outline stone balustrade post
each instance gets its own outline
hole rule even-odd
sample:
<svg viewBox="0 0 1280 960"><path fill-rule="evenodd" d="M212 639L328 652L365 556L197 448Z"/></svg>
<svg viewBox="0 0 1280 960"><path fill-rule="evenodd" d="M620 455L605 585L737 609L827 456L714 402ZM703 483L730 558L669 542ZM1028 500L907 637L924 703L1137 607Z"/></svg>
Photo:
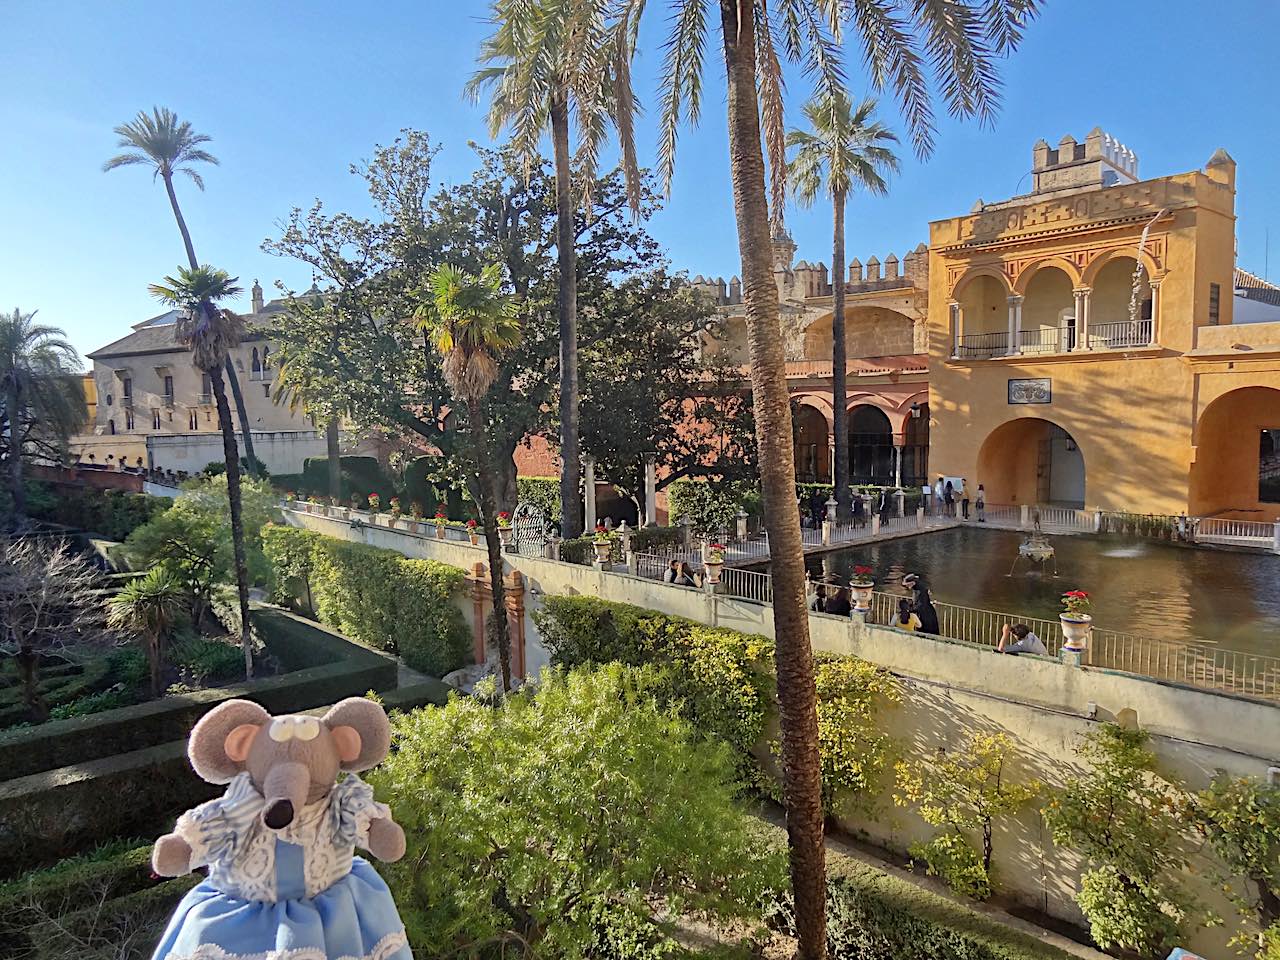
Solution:
<svg viewBox="0 0 1280 960"><path fill-rule="evenodd" d="M871 534L873 537L879 535L880 531L881 521L879 513L873 513L871 517Z"/></svg>
<svg viewBox="0 0 1280 960"><path fill-rule="evenodd" d="M1020 526L1024 528L1028 527L1030 524L1030 509L1028 504L1022 504L1020 507Z"/></svg>
<svg viewBox="0 0 1280 960"><path fill-rule="evenodd" d="M826 521L834 521L836 518L837 502L832 495L826 502Z"/></svg>
<svg viewBox="0 0 1280 960"><path fill-rule="evenodd" d="M831 537L833 522L831 519L825 519L822 524L821 531L821 542L823 546L828 546L831 542Z"/></svg>
<svg viewBox="0 0 1280 960"><path fill-rule="evenodd" d="M905 493L901 488L897 488L894 493L896 517L903 518L905 515Z"/></svg>
<svg viewBox="0 0 1280 960"><path fill-rule="evenodd" d="M925 509L922 505L917 507L916 515L917 527L922 529L925 525Z"/></svg>
<svg viewBox="0 0 1280 960"><path fill-rule="evenodd" d="M1273 552L1280 555L1280 518L1278 518L1274 523L1273 544Z"/></svg>
<svg viewBox="0 0 1280 960"><path fill-rule="evenodd" d="M736 519L736 537L740 540L745 540L747 536L747 526L748 516L745 510L740 509L737 514Z"/></svg>

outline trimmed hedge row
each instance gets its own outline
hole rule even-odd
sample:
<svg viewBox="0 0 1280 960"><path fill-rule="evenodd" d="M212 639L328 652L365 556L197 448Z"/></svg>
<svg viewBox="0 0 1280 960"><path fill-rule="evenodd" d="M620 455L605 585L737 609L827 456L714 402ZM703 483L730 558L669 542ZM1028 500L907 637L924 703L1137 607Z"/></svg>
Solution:
<svg viewBox="0 0 1280 960"><path fill-rule="evenodd" d="M172 499L114 490L99 490L70 483L58 483L56 487L35 481L31 484L38 491L51 491L48 495L29 496L29 512L35 518L98 534L111 541L123 541L136 528L148 522L172 505Z"/></svg>
<svg viewBox="0 0 1280 960"><path fill-rule="evenodd" d="M278 601L304 596L321 621L332 625L347 636L371 648L401 655L410 667L438 678L468 662L471 646L466 623L454 599L462 591L465 575L462 569L432 560L407 558L396 552L328 537L309 530L271 524L263 529L264 551L275 573Z"/></svg>
<svg viewBox="0 0 1280 960"><path fill-rule="evenodd" d="M397 680L397 664L392 660L369 651L325 629L280 610L257 608L251 614L255 629L269 651L292 672L230 686L210 689L0 733L0 782L183 739L200 716L221 701L235 697L251 698L273 712L290 712L329 703L368 691L395 688Z"/></svg>

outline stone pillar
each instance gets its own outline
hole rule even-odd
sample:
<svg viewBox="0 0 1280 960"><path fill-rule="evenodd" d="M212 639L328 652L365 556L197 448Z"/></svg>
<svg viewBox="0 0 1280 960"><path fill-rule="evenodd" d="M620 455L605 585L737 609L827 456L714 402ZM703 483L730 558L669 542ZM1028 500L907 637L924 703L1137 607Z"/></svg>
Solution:
<svg viewBox="0 0 1280 960"><path fill-rule="evenodd" d="M747 526L748 516L746 512L740 509L736 516L736 528L735 532L738 540L745 540L747 536Z"/></svg>
<svg viewBox="0 0 1280 960"><path fill-rule="evenodd" d="M901 472L902 462L903 444L899 443L894 443L894 486L900 488L901 486Z"/></svg>
<svg viewBox="0 0 1280 960"><path fill-rule="evenodd" d="M1023 529L1030 525L1030 510L1028 504L1022 504L1020 507L1020 525Z"/></svg>
<svg viewBox="0 0 1280 960"><path fill-rule="evenodd" d="M831 538L833 522L829 517L822 522L821 531L821 542L823 546L828 546L831 542Z"/></svg>
<svg viewBox="0 0 1280 960"><path fill-rule="evenodd" d="M1008 314L1008 337L1006 355L1011 356L1019 355L1020 349L1018 340L1021 327L1021 317L1023 297L1018 295L1011 295L1007 298Z"/></svg>
<svg viewBox="0 0 1280 960"><path fill-rule="evenodd" d="M1273 552L1280 555L1280 517L1274 522L1273 545Z"/></svg>
<svg viewBox="0 0 1280 960"><path fill-rule="evenodd" d="M583 461L584 507L584 524L585 534L589 535L593 532L597 522L596 517L595 461L594 457L586 456Z"/></svg>
<svg viewBox="0 0 1280 960"><path fill-rule="evenodd" d="M620 537L622 548L624 555L629 556L632 551L632 538L633 530L629 527L624 519L617 530Z"/></svg>
<svg viewBox="0 0 1280 960"><path fill-rule="evenodd" d="M952 358L959 359L961 350L962 330L962 309L959 303L952 300L949 304L949 314L953 347Z"/></svg>
<svg viewBox="0 0 1280 960"><path fill-rule="evenodd" d="M871 516L871 534L873 537L879 535L880 531L880 525L881 521L879 512L874 512Z"/></svg>
<svg viewBox="0 0 1280 960"><path fill-rule="evenodd" d="M917 527L922 529L925 525L925 508L922 506L918 506L916 513Z"/></svg>
<svg viewBox="0 0 1280 960"><path fill-rule="evenodd" d="M1091 349L1089 333L1091 288L1085 287L1078 291L1079 297L1077 315L1078 344L1077 349L1087 350Z"/></svg>
<svg viewBox="0 0 1280 960"><path fill-rule="evenodd" d="M644 460L644 481L645 511L644 526L650 527L657 525L656 487L656 458L652 455L647 455Z"/></svg>
<svg viewBox="0 0 1280 960"><path fill-rule="evenodd" d="M895 490L894 496L896 509L896 516L900 518L904 517L905 513L905 493L900 487Z"/></svg>
<svg viewBox="0 0 1280 960"><path fill-rule="evenodd" d="M691 521L689 515L681 516L679 523L682 530L682 542L685 549L690 549L692 546L692 540Z"/></svg>
<svg viewBox="0 0 1280 960"><path fill-rule="evenodd" d="M837 502L832 495L826 502L826 521L834 521L836 517Z"/></svg>
<svg viewBox="0 0 1280 960"><path fill-rule="evenodd" d="M1157 336L1158 330L1160 301L1159 297L1160 281L1151 280L1150 284L1152 295L1152 314L1150 322L1150 328L1148 345L1153 346L1157 343Z"/></svg>

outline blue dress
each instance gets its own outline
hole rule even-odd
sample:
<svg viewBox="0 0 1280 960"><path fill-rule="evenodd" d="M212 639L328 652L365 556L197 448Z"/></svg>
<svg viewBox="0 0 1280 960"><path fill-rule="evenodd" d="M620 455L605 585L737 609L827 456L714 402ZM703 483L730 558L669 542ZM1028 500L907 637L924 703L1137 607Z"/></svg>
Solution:
<svg viewBox="0 0 1280 960"><path fill-rule="evenodd" d="M189 892L178 906L153 956L153 960L413 960L389 887L365 860L354 855L354 847L367 845L370 822L389 815L388 807L373 800L371 787L350 775L325 798L304 808L289 827L275 832L262 824L260 815L264 802L245 773L232 780L225 796L184 813L174 830L192 849L191 866L209 866L209 877Z"/></svg>

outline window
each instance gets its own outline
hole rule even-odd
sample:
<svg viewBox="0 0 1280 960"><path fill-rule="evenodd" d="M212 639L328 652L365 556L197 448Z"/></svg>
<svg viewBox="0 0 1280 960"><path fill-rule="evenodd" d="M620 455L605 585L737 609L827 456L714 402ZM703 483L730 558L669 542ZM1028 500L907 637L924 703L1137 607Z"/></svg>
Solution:
<svg viewBox="0 0 1280 960"><path fill-rule="evenodd" d="M155 431L161 429L161 412L157 409L152 409L152 427Z"/></svg>
<svg viewBox="0 0 1280 960"><path fill-rule="evenodd" d="M171 375L164 376L164 397L167 403L173 404L174 399L174 381Z"/></svg>
<svg viewBox="0 0 1280 960"><path fill-rule="evenodd" d="M1221 288L1220 284L1216 283L1210 283L1209 288L1209 324L1216 325L1220 323L1220 310Z"/></svg>
<svg viewBox="0 0 1280 960"><path fill-rule="evenodd" d="M261 379L262 375L262 365L257 348L252 348L251 363L251 369L250 380L256 380Z"/></svg>
<svg viewBox="0 0 1280 960"><path fill-rule="evenodd" d="M199 429L198 413L194 410L190 410L188 418L188 430L195 431Z"/></svg>
<svg viewBox="0 0 1280 960"><path fill-rule="evenodd" d="M270 384L264 383L263 385L264 397L270 397Z"/></svg>
<svg viewBox="0 0 1280 960"><path fill-rule="evenodd" d="M116 435L116 427L114 419L110 419L108 423L108 429L110 435ZM91 457L92 460L92 454Z"/></svg>
<svg viewBox="0 0 1280 960"><path fill-rule="evenodd" d="M264 378L269 378L270 363L269 356L269 347L265 346L264 345L262 353L262 367Z"/></svg>
<svg viewBox="0 0 1280 960"><path fill-rule="evenodd" d="M126 403L132 400L132 379L127 377L122 379L122 398Z"/></svg>
<svg viewBox="0 0 1280 960"><path fill-rule="evenodd" d="M134 415L131 409L126 412L125 430L129 431L134 430L135 426Z"/></svg>
<svg viewBox="0 0 1280 960"><path fill-rule="evenodd" d="M212 393L211 380L208 374L206 373L202 375L202 385L201 389L202 395L202 402L209 403Z"/></svg>
<svg viewBox="0 0 1280 960"><path fill-rule="evenodd" d="M1259 458L1259 501L1266 503L1280 503L1280 427L1261 430Z"/></svg>

